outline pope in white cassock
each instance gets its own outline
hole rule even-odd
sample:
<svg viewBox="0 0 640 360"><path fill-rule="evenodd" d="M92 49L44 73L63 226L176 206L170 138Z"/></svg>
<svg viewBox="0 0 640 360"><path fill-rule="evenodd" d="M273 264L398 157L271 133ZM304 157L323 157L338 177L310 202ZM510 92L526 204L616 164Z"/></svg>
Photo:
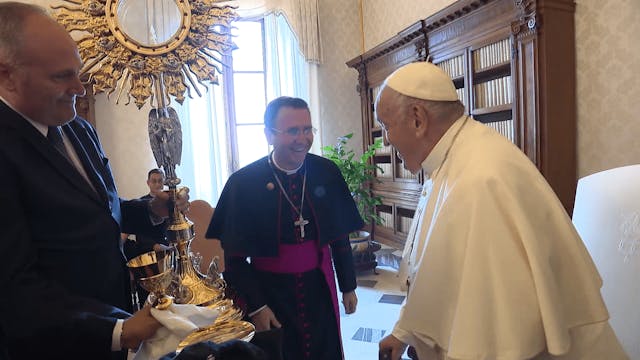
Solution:
<svg viewBox="0 0 640 360"><path fill-rule="evenodd" d="M611 360L628 359L608 322L609 316L600 293L602 281L570 219L553 191L534 165L516 146L494 130L465 115L451 79L435 65L423 62L405 65L387 78L376 102L376 111L387 141L395 147L406 168L414 173L424 169L425 182L405 248L400 273L401 281L408 284L408 296L392 333L380 342L381 357L398 360L408 344L415 348L419 359L499 360L550 359Z"/></svg>

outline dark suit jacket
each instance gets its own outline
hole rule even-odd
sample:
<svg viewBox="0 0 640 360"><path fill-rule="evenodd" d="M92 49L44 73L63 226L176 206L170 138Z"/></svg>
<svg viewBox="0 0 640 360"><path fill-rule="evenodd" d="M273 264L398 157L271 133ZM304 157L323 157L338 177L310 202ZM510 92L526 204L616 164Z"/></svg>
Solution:
<svg viewBox="0 0 640 360"><path fill-rule="evenodd" d="M41 133L17 113L0 101L0 206L2 258L0 262L0 358L5 351L13 359L49 358L52 353L68 359L99 359L113 357L110 350L112 333L116 319L127 317L131 306L128 288L129 280L119 240L120 232L136 232L138 227L151 227L145 201L123 201L118 197L108 161L103 152L94 129L83 119L77 118L62 127L67 137L72 143L95 189L91 187L73 165L52 147Z"/></svg>
<svg viewBox="0 0 640 360"><path fill-rule="evenodd" d="M170 245L166 237L166 233L168 225L168 221L166 220L163 222L154 226L149 234L139 233L136 234L135 241L131 240L126 241L124 245L124 251L125 255L128 260L140 255L154 250L154 244ZM142 200L151 200L152 196L148 194L138 198Z"/></svg>

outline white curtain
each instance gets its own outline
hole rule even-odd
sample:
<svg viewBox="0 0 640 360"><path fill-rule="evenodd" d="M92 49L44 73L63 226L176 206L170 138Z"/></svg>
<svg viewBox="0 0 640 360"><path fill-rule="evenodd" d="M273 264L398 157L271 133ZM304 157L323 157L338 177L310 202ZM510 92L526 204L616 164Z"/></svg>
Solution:
<svg viewBox="0 0 640 360"><path fill-rule="evenodd" d="M268 102L280 96L294 96L306 100L310 108L313 126L319 129L319 113L317 87L317 65L307 62L302 53L298 42L287 20L284 16L272 13L264 17L265 35L267 87L266 91ZM318 133L310 151L316 154L321 154L321 134Z"/></svg>
<svg viewBox="0 0 640 360"><path fill-rule="evenodd" d="M200 98L192 91L194 99L186 98L184 106L176 108L182 121L183 143L182 163L177 170L183 185L190 187L190 199L203 199L215 206L230 172L228 149L228 130L226 125L225 102L223 96L222 76L219 85L210 85L207 92ZM313 69L316 66L306 62L289 25L284 17L272 13L264 17L265 32L266 88L268 101L283 95L303 98L310 103L312 114L317 113L314 108L316 92L310 91L314 77ZM317 140L311 150L319 154L320 144ZM241 94L236 95L236 101L241 101ZM315 127L317 118L313 116Z"/></svg>
<svg viewBox="0 0 640 360"><path fill-rule="evenodd" d="M269 101L280 96L293 96L302 98L309 102L309 69L301 53L296 39L292 36L292 32L286 20L283 16L278 16L271 14L264 17L265 37L267 89L267 98Z"/></svg>
<svg viewBox="0 0 640 360"><path fill-rule="evenodd" d="M263 18L268 14L280 14L284 15L290 25L292 30L296 37L303 55L307 62L315 64L322 64L322 52L321 45L318 0L236 0L228 2L237 7L236 11L239 15L241 19L248 20Z"/></svg>
<svg viewBox="0 0 640 360"><path fill-rule="evenodd" d="M220 85L209 85L208 90L199 97L194 92L194 99L187 98L183 106L178 109L182 125L183 140L182 161L177 170L183 185L190 187L190 198L205 200L215 207L224 185L229 175L227 148L228 144L226 130L222 81L220 76Z"/></svg>

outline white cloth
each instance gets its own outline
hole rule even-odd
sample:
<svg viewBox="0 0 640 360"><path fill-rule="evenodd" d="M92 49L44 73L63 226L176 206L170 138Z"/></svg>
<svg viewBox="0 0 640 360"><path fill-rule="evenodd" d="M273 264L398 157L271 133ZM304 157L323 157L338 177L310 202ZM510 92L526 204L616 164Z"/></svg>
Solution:
<svg viewBox="0 0 640 360"><path fill-rule="evenodd" d="M199 328L205 327L211 325L218 315L218 310L187 304L173 304L166 310L151 309L151 314L164 326L157 330L153 337L144 342L134 356L134 360L147 360L158 359L168 353L175 351L181 341L188 335Z"/></svg>
<svg viewBox="0 0 640 360"><path fill-rule="evenodd" d="M588 325L607 324L608 313L600 295L601 279L582 242L557 197L536 168L517 147L489 127L472 120L467 121L452 146L452 139L465 118L460 118L443 137L422 164L426 174L436 176L426 182L407 242L401 273L410 283L407 299L392 333L402 341L415 346L439 346L450 359L530 359L544 352L556 355L564 354L577 345L590 346L589 341L575 342L571 335L573 328ZM613 335L611 354L623 354ZM625 359L621 356L606 359Z"/></svg>

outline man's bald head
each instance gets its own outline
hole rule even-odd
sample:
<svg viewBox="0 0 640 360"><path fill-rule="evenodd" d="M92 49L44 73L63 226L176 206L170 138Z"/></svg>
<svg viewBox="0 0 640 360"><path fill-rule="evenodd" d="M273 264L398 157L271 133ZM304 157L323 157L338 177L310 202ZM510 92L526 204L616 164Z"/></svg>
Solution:
<svg viewBox="0 0 640 360"><path fill-rule="evenodd" d="M20 47L25 43L24 36L25 22L29 17L34 16L48 17L47 11L43 8L36 5L9 1L11 2L0 2L0 62L16 63Z"/></svg>

